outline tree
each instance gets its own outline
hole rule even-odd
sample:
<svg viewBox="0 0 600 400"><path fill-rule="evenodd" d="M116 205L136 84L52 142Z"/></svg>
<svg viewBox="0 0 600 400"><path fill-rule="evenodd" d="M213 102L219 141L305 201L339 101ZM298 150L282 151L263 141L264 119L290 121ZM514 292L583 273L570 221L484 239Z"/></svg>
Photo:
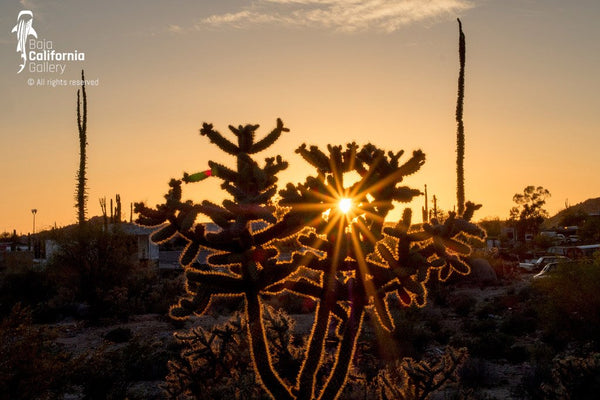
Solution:
<svg viewBox="0 0 600 400"><path fill-rule="evenodd" d="M541 186L534 186L530 185L525 188L522 194L518 193L513 196L513 200L517 205L510 210L510 216L509 220L513 222L518 232L519 237L524 237L525 233L537 234L540 226L544 219L548 218L548 213L543 207L546 202L546 198L550 197L550 192Z"/></svg>
<svg viewBox="0 0 600 400"><path fill-rule="evenodd" d="M405 209L402 218L393 226L384 226L384 219L397 202L409 202L422 192L400 184L405 177L418 171L425 161L425 154L417 149L407 160L401 161L404 151L386 152L371 144L364 145L328 146L326 152L315 146L302 145L296 150L316 171L302 183L288 185L279 192L279 203L275 202L277 174L288 166L281 156L266 158L262 167L254 158L254 154L269 148L287 129L278 118L276 128L257 142L255 136L258 125L228 126L238 142L232 142L205 122L200 132L221 149L235 158L235 168L208 161L210 169L171 180L165 203L152 208L140 203L136 204L140 224L157 228L151 238L157 242L164 242L177 235L188 242L179 260L185 270L187 295L170 311L172 317L181 319L206 313L216 298L241 298L251 359L263 389L275 399L336 399L346 383L366 314L387 331L393 331L397 325L389 312L390 304L425 306L426 300L426 284L433 273L442 282L455 273L463 276L471 271L466 258L472 253L466 237L484 238L484 232L469 221L478 207L467 201L464 213L459 216L452 212L443 223L433 220L417 228L411 226L411 209ZM291 293L317 302L311 334L291 379L289 371L278 371L272 355L272 344L266 332L263 306L268 298ZM201 181L211 176L223 180L221 187L233 197L218 205L206 200L199 204L190 200L182 201L182 185ZM273 242L292 237L304 251L293 253L290 259L281 257ZM221 230L209 233L203 225L195 222L199 214L207 215ZM201 248L211 252L203 269L192 267ZM344 184L345 173L356 172L362 179L350 186ZM333 347L325 345L331 337L337 341Z"/></svg>
<svg viewBox="0 0 600 400"><path fill-rule="evenodd" d="M77 174L76 206L78 211L78 220L79 226L83 226L85 224L86 204L87 199L86 188L86 157L87 135L87 100L85 88L85 83L84 72L82 69L81 81L82 79L81 95L80 99L80 90L77 91L77 119L79 135L80 156L78 173ZM81 109L83 106L83 112Z"/></svg>
<svg viewBox="0 0 600 400"><path fill-rule="evenodd" d="M61 304L86 303L89 307L89 318L96 318L112 316L126 317L129 312L129 306L134 307L129 301L135 288L133 283L141 277L135 255L136 250L135 246L136 240L134 236L128 235L116 226L109 230L100 224L87 222L84 229L63 230L53 233L53 239L57 244L57 249L48 263L48 268L50 280L60 287L59 294L54 302Z"/></svg>
<svg viewBox="0 0 600 400"><path fill-rule="evenodd" d="M578 233L581 240L587 243L596 243L600 242L600 218L597 216L589 216L581 228Z"/></svg>
<svg viewBox="0 0 600 400"><path fill-rule="evenodd" d="M504 222L497 217L496 218L486 219L479 221L478 225L484 229L489 237L494 237L498 238L501 235Z"/></svg>

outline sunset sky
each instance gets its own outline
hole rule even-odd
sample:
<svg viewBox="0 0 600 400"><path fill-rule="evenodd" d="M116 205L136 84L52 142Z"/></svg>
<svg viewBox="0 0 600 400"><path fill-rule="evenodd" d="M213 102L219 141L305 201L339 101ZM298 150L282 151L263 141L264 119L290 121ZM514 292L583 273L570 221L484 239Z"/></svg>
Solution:
<svg viewBox="0 0 600 400"><path fill-rule="evenodd" d="M42 86L37 82L78 79L82 70L99 86L88 86L88 216L100 215L99 198L120 194L127 219L131 202L160 203L170 178L207 169L209 159L232 165L232 158L220 152L198 133L203 122L212 122L219 131L228 135L227 124L260 123L259 136L270 132L279 116L291 131L258 158L281 154L291 167L279 175L281 184L301 181L314 171L293 151L303 143L318 145L371 142L390 151L423 149L428 159L422 170L404 182L421 190L427 183L430 197L435 194L442 209L452 209L456 201L455 147L456 131L455 113L458 70L458 16L462 20L467 42L465 115L466 151L466 198L484 205L475 217L508 217L513 195L528 185L542 185L553 194L546 206L552 215L569 204L600 196L600 3L596 0L433 0L429 1L341 0L162 1L4 0L0 6L0 163L0 231L26 233L32 231L32 208L37 208L36 231L75 223L75 179L78 166L78 135L76 117L76 85ZM31 59L18 74L22 62L14 30L20 10L31 10L38 42L51 41L54 51L85 53L85 61L48 62L52 64L66 64L64 72L30 72ZM185 198L220 200L219 180L211 179L185 188ZM419 217L423 198L413 204Z"/></svg>

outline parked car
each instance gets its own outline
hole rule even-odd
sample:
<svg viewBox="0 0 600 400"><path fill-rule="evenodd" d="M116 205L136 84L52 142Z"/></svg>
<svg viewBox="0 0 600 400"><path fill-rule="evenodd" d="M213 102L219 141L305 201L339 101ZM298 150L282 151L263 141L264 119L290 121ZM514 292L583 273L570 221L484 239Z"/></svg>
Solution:
<svg viewBox="0 0 600 400"><path fill-rule="evenodd" d="M580 239L578 235L570 235L569 234L568 239L570 243L575 243L579 242Z"/></svg>
<svg viewBox="0 0 600 400"><path fill-rule="evenodd" d="M533 276L533 279L537 279L544 278L554 273L558 270L562 268L567 268L577 263L568 261L568 258L567 261L553 262L547 263L540 272Z"/></svg>
<svg viewBox="0 0 600 400"><path fill-rule="evenodd" d="M519 263L519 267L527 271L531 272L535 272L540 271L549 263L554 263L570 261L570 259L566 257L562 256L542 256L532 263Z"/></svg>

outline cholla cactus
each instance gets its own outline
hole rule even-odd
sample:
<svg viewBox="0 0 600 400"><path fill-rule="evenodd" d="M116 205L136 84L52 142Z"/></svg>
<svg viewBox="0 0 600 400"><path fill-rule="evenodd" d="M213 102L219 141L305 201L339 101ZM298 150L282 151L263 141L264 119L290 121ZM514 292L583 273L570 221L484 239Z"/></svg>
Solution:
<svg viewBox="0 0 600 400"><path fill-rule="evenodd" d="M407 209L399 222L392 227L384 226L384 219L397 202L409 202L421 192L401 184L404 178L418 171L426 157L420 150L402 162L403 152L385 152L373 145L328 146L328 154L315 147L302 146L296 151L316 169L316 173L297 185L289 184L280 192L279 211L273 200L276 190L276 174L288 166L280 157L266 159L262 168L251 156L267 148L286 130L279 119L276 128L262 140L256 142L254 137L258 124L229 128L237 137L237 145L226 139L209 124L204 124L201 133L226 152L236 157L236 170L210 161L209 170L171 181L165 203L151 209L141 204L136 205L140 224L157 227L152 239L159 242L178 235L188 240L180 261L186 272L188 295L170 310L175 319L205 313L215 297L243 296L248 341L255 372L265 390L275 399L336 399L346 383L365 313L371 309L384 329L392 330L396 327L389 311L390 303L424 306L426 299L426 283L433 272L444 281L453 273L468 274L469 267L465 260L471 250L465 240L466 236L484 237L484 232L469 221L476 206L468 203L465 213L459 217L453 214L441 225L435 219L417 229L411 227L411 212ZM289 292L314 300L317 304L312 330L295 380L283 379L272 359L270 345L264 324L263 305L266 298L279 295ZM212 175L223 180L222 188L233 196L233 200L224 200L221 206L205 201L200 204L189 201L182 202L182 182L196 182ZM289 261L282 260L273 244L274 240L294 237L305 252L293 254ZM201 248L211 250L206 271L191 266ZM201 212L221 228L219 232L206 232L204 226L194 222ZM332 332L339 341L328 355L325 341ZM345 185L346 176L355 171L361 179L350 185ZM325 367L325 360L332 357L334 362L328 371ZM256 229L258 221L262 221L263 228Z"/></svg>
<svg viewBox="0 0 600 400"><path fill-rule="evenodd" d="M389 399L404 400L425 400L435 391L447 385L458 381L458 369L467 358L468 354L465 348L457 349L448 346L444 353L428 361L416 361L410 358L405 358L401 361L397 361L393 364L388 366L380 372L376 378L375 385L379 390L379 398L383 400Z"/></svg>
<svg viewBox="0 0 600 400"><path fill-rule="evenodd" d="M552 381L548 383L543 383L541 387L546 399L589 399L597 397L598 391L600 388L600 353L591 353L584 357L568 356L559 356L554 359L552 371Z"/></svg>
<svg viewBox="0 0 600 400"><path fill-rule="evenodd" d="M242 313L236 312L227 323L215 325L210 329L196 327L186 333L175 333L176 340L182 345L183 350L177 359L168 362L169 372L163 385L166 396L171 399L229 399L240 398L265 399L270 398L257 383L249 353L245 317ZM295 321L288 315L267 305L264 309L264 322L266 331L276 364L290 368L290 362L295 361L292 353L295 349L291 341L291 334Z"/></svg>

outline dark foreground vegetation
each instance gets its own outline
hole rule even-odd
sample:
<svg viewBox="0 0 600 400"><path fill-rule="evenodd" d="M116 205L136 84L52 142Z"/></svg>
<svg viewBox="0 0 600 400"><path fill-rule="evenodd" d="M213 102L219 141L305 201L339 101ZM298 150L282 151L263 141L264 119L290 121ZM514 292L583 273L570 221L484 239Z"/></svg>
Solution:
<svg viewBox="0 0 600 400"><path fill-rule="evenodd" d="M367 319L364 334L358 342L354 365L342 398L357 398L588 399L594 398L600 387L600 260L573 265L546 278L531 281L531 273L500 280L491 286L478 282L434 283L430 291L430 303L424 308L392 308L393 318L400 322L394 332L385 334ZM131 303L118 297L104 297L103 313L94 312L86 299L65 301L64 288L76 293L81 287L65 286L54 280L51 268L41 271L26 271L1 274L0 375L0 399L120 398L268 398L261 389L251 363L242 314L235 312L236 301L216 304L212 315L229 315L231 320L202 317L207 323L183 325L168 321L166 314L169 304L175 302L181 288L181 279L154 276L152 293L136 293L125 273L123 281L97 277L98 286L128 287ZM280 306L299 312L309 310L302 298L287 296L283 304L272 302L265 311L267 332L273 344L274 361L284 372L298 369L296 356L303 347L309 332L303 322L309 314L285 314ZM136 330L151 320L160 330ZM145 286L153 273L141 274ZM441 382L442 386L429 397L425 396ZM85 341L96 334L98 340L90 344ZM131 304L129 312L124 314L123 304ZM142 319L137 313L154 313ZM171 331L181 332L173 338Z"/></svg>

